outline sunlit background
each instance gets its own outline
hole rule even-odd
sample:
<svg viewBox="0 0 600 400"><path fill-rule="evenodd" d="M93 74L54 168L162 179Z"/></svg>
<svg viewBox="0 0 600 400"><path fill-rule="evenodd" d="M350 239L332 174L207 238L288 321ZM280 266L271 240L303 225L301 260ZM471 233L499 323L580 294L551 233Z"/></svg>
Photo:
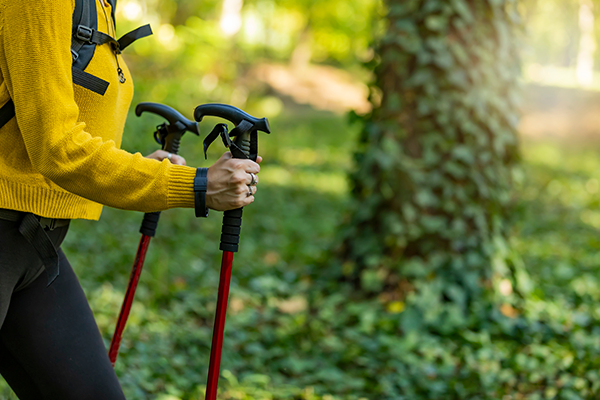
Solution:
<svg viewBox="0 0 600 400"><path fill-rule="evenodd" d="M379 0L118 0L118 33L123 33L149 22L155 34L132 45L125 55L135 80L135 102L150 101L171 105L190 118L195 105L211 102L231 103L258 117L269 117L274 133L259 137L260 152L265 158L256 202L245 210L240 254L236 255L222 367L221 399L380 400L368 394L398 376L383 360L395 347L399 358L405 350L386 336L388 353L371 349L380 327L404 311L404 302L376 299L348 305L344 296L311 291L315 276L327 271L327 257L342 224L350 197L347 177L360 126L350 123L349 112L369 113L369 86L375 53L370 45L382 34L384 10ZM530 296L524 300L529 315L548 315L566 331L561 341L539 349L537 356L518 358L512 369L496 371L498 352L472 356L473 368L492 381L502 373L509 380L518 368L534 370L551 362L563 379L559 386L540 382L540 398L554 398L564 387L573 388L571 399L590 398L582 388L600 388L600 373L576 370L578 357L597 359L597 352L577 353L578 345L598 349L596 333L589 322L600 320L600 123L600 2L591 0L521 0L522 30L519 35L522 58L520 133L523 177L515 189L515 228L511 242L529 273ZM193 219L189 210L171 210L162 214L157 237L153 240L116 368L128 399L186 400L203 398L218 278L220 214L214 212L205 222ZM106 208L99 223L76 221L64 247L83 284L107 344L110 339L139 237L137 231L142 215ZM123 148L148 153L158 148L151 135L161 118L129 114ZM209 166L224 150L216 141L205 162L201 139L186 135L181 152L190 165ZM424 355L406 361L414 374L428 385L431 369L424 359L437 357L435 348L415 337L406 339ZM509 280L500 283L500 292L507 297L514 293ZM202 136L207 134L218 120L210 119L201 123ZM0 397L13 399L4 382L0 380ZM501 312L512 319L518 311L508 307ZM350 314L339 315L340 306Z"/></svg>
<svg viewBox="0 0 600 400"><path fill-rule="evenodd" d="M361 63L368 61L374 56L369 46L373 33L371 22L376 13L378 3L372 0L346 1L258 1L230 0L193 2L128 0L119 2L120 30L124 31L144 23L151 23L155 32L155 36L136 45L130 59L137 77L138 98L184 106L201 101L221 101L245 108L249 107L272 118L282 112L284 105L281 96L286 96L302 104L312 104L315 108L343 112L351 108L366 111L366 73L361 70Z"/></svg>

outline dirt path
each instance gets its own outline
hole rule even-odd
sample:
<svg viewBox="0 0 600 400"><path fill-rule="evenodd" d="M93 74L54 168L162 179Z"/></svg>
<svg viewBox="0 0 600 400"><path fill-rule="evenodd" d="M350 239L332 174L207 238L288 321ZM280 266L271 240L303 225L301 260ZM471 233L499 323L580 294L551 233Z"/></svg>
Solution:
<svg viewBox="0 0 600 400"><path fill-rule="evenodd" d="M520 132L526 138L538 139L549 138L554 138L579 141L600 141L600 92L546 86L528 85L524 87L523 106L523 113L520 125Z"/></svg>
<svg viewBox="0 0 600 400"><path fill-rule="evenodd" d="M519 130L523 137L529 139L542 139L547 138L564 139L570 141L600 141L600 92L594 91L528 84L523 89L522 115ZM328 66L308 65L300 69L291 68L287 65L261 64L253 70L252 75L269 86L280 95L290 98L293 102L309 105L316 109L344 113L352 109L360 113L369 112L370 106L367 100L368 90L366 85L346 71Z"/></svg>

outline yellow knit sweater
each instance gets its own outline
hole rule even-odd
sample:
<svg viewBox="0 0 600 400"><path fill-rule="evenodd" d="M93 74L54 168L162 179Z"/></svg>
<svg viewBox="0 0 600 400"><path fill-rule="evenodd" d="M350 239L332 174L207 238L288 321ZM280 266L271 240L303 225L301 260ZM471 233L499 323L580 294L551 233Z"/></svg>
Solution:
<svg viewBox="0 0 600 400"><path fill-rule="evenodd" d="M74 1L27 1L0 0L0 106L12 98L14 102L16 117L0 129L0 208L31 212L49 218L68 218L99 219L103 204L117 208L147 212L163 210L176 207L194 207L193 184L195 168L173 165L166 160L159 162L120 150L122 133L133 92L132 78L121 56L116 57L109 45L96 46L95 54L86 71L110 83L104 97L72 83L71 30ZM97 1L98 29L115 37L110 16L111 10L101 1ZM119 83L117 70L118 65L123 69L126 79L125 83Z"/></svg>

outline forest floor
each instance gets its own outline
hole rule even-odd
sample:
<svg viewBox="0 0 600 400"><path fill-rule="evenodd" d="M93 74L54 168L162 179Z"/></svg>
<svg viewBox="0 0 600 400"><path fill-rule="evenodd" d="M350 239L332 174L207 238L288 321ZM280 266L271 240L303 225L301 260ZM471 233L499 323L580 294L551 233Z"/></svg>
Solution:
<svg viewBox="0 0 600 400"><path fill-rule="evenodd" d="M589 373L597 371L600 291L600 142L589 146L600 137L600 92L526 85L521 128L524 178L519 190L512 243L534 284L523 305L529 319L545 315L565 333L559 338L518 349L497 361L515 341L488 342L466 362L458 360L453 347L422 345L437 361L432 364L408 344L412 339L384 329L395 314L372 302L349 303L343 294L326 296L312 287L313 277L328 272L325 263L349 204L347 177L359 128L348 124L344 112L351 106L342 100L317 102L343 84L346 101L365 89L346 75L337 75L326 83L308 79L312 74L279 71L280 89L288 98L312 106L286 111L271 121L274 134L260 142L264 160L260 193L255 204L244 211L244 237L236 257L222 368L221 399L244 400L344 400L397 398L399 372L414 387L422 381L421 391L436 390L439 396L419 396L411 398L483 398L452 395L452 378L442 373L446 361L452 376L460 364L469 377L461 382L482 390L494 386L498 379L505 379L504 394L488 398L520 399L521 384L534 391L526 398L597 398L600 377ZM201 222L191 217L188 210L171 210L162 214L160 228L149 252L116 369L128 399L185 400L203 398L218 281L220 216L217 212ZM140 214L106 208L100 222L75 221L63 247L79 276L106 342L110 340L139 238ZM139 132L153 132L155 123L148 119L129 118L124 149L148 152L156 146ZM184 153L190 165L204 165L201 142L190 139ZM16 398L0 378L0 400ZM223 151L216 146L208 151L212 163ZM289 88L305 87L304 101ZM433 380L431 366L438 367L439 377ZM578 141L585 146L563 146Z"/></svg>

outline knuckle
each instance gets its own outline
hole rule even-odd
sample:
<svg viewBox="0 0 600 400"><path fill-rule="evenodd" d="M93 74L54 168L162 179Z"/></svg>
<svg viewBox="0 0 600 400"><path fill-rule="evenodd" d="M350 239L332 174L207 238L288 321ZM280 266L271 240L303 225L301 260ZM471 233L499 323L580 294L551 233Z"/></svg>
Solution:
<svg viewBox="0 0 600 400"><path fill-rule="evenodd" d="M243 169L243 162L237 159L233 159L232 163L232 167L235 169Z"/></svg>
<svg viewBox="0 0 600 400"><path fill-rule="evenodd" d="M232 178L232 182L235 184L241 184L245 182L245 177L240 173L235 173Z"/></svg>

